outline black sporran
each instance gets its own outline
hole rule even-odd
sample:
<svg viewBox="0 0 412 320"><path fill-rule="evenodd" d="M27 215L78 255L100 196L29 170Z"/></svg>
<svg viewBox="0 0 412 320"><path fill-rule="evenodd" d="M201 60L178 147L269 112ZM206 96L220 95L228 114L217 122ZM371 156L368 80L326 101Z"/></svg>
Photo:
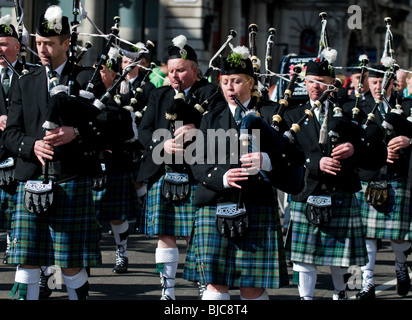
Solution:
<svg viewBox="0 0 412 320"><path fill-rule="evenodd" d="M14 174L15 170L15 163L14 158L10 157L0 163L0 186L1 188L5 188L15 184Z"/></svg>
<svg viewBox="0 0 412 320"><path fill-rule="evenodd" d="M105 163L101 163L99 167L100 167L95 174L92 175L91 180L91 187L93 191L97 191L97 192L105 190L107 186L107 176Z"/></svg>
<svg viewBox="0 0 412 320"><path fill-rule="evenodd" d="M25 208L28 212L33 213L39 216L45 216L48 212L52 206L54 195L53 185L53 181L51 180L47 183L41 180L30 180L26 182L24 189L24 204Z"/></svg>
<svg viewBox="0 0 412 320"><path fill-rule="evenodd" d="M370 205L375 206L379 206L383 204L387 199L388 195L388 191L387 190L388 186L387 181L383 180L379 180L377 181L369 181L367 186L365 190L365 201L369 203Z"/></svg>
<svg viewBox="0 0 412 320"><path fill-rule="evenodd" d="M161 191L164 198L170 201L181 201L189 198L190 192L190 184L189 175L185 173L170 172L166 172L162 184Z"/></svg>
<svg viewBox="0 0 412 320"><path fill-rule="evenodd" d="M231 202L225 202L217 205L216 212L216 227L221 236L232 239L241 237L245 235L248 229L249 224L248 219L248 215L246 211L245 205L239 205L235 203Z"/></svg>
<svg viewBox="0 0 412 320"><path fill-rule="evenodd" d="M309 223L315 226L323 226L329 223L332 216L332 201L331 196L309 196L307 200L306 209L306 217Z"/></svg>

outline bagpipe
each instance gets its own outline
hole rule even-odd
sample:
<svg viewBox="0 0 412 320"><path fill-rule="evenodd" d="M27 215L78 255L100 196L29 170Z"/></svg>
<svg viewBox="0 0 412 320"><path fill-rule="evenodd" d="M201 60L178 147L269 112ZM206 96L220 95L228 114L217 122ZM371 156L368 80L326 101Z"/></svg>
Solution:
<svg viewBox="0 0 412 320"><path fill-rule="evenodd" d="M319 99L315 101L310 109L306 109L304 114L297 122L292 124L288 131L287 130L284 134L290 142L290 143L294 144L296 141L296 135L300 130L303 123L310 118L312 118L315 110L321 107L324 102L328 99L331 93L336 92L341 85L342 84L339 78L335 78L333 84L328 86L326 90L322 94Z"/></svg>
<svg viewBox="0 0 412 320"><path fill-rule="evenodd" d="M208 81L205 79L201 79L193 85L194 90L192 90L191 96L187 102L185 99L185 95L181 88L181 84L179 82L178 90L174 97L173 103L166 106L166 112L165 116L171 123L174 129L176 121L181 121L183 125L193 123L198 129L203 115L208 112L210 104L216 99L221 97L221 91L219 87L211 93L209 97L200 102L200 96L198 90L195 88L201 84Z"/></svg>
<svg viewBox="0 0 412 320"><path fill-rule="evenodd" d="M219 49L211 59L209 62L209 66L205 73L204 74L204 78L207 79L210 75L213 70L216 69L213 65L213 63L221 54L234 38L236 37L237 33L235 30L230 30L229 34L226 41L225 42Z"/></svg>
<svg viewBox="0 0 412 320"><path fill-rule="evenodd" d="M366 128L371 125L375 118L375 113L383 102L385 102L391 111L387 112L382 123L382 126L385 130L385 137L386 143L395 136L404 135L409 137L412 136L412 123L407 117L403 111L402 107L399 103L398 97L394 100L396 101L395 106L392 106L390 102L387 98L387 93L389 88L392 84L392 80L396 80L396 73L400 68L395 59L394 58L393 36L391 32L391 18L387 16L384 20L386 25L385 44L381 62L387 69L384 74L383 83L380 96L380 99L375 99L375 105L367 117L364 127Z"/></svg>
<svg viewBox="0 0 412 320"><path fill-rule="evenodd" d="M143 95L145 86L152 71L152 69L156 67L156 64L152 62L151 65L150 69L146 72L139 86L134 90L132 90L132 94L133 94L129 101L128 105L124 106L124 108L134 113L136 117L136 122L138 126L146 110L147 106L141 104L140 99L139 98Z"/></svg>
<svg viewBox="0 0 412 320"><path fill-rule="evenodd" d="M279 103L279 108L277 113L272 117L272 121L271 125L276 131L280 131L280 127L279 127L283 117L283 115L289 104L290 98L292 97L294 89L295 89L296 82L299 76L302 71L302 66L300 65L295 65L293 69L293 73L290 80L288 85L284 93L283 99L280 99L278 103Z"/></svg>
<svg viewBox="0 0 412 320"><path fill-rule="evenodd" d="M208 112L210 106L215 100L222 97L221 89L218 86L207 98L202 101L200 101L195 90L189 102L185 102L185 97L180 84L179 84L177 92L174 98L174 102L166 108L166 118L172 122L173 127L176 121L182 121L183 124L194 123L196 127L199 127L202 116ZM230 30L229 34L225 42L210 60L209 62L209 66L200 82L205 83L213 70L220 70L212 65L214 62L236 36L237 32L234 30Z"/></svg>
<svg viewBox="0 0 412 320"><path fill-rule="evenodd" d="M105 180L100 161L100 157L103 150L120 141L125 142L136 139L137 134L132 113L123 108L108 104L110 98L127 75L131 71L131 67L126 69L118 80L100 99L96 99L92 92L98 68L93 73L86 90L74 91L76 74L75 65L76 61L75 54L77 36L73 35L77 28L76 18L80 2L74 1L73 7L74 19L70 46L71 50L69 62L70 69L68 86L60 85L51 63L46 67L50 85L48 104L43 127L46 131L63 126L73 127L76 139L64 145L54 147L53 162L46 160L43 170L43 179L27 181L25 188L25 206L28 211L43 215L52 207L54 179L49 179L49 172L55 176L60 174L58 164L75 169L69 173L72 177L78 175L78 170L92 177L92 189L99 190L104 188ZM141 59L142 55L149 51L144 45L140 50L135 62ZM105 60L105 54L102 54L99 65ZM108 43L112 43L113 39L109 37ZM148 40L148 47L154 45ZM119 19L115 19L117 28ZM104 51L109 51L106 44ZM52 168L48 168L53 163Z"/></svg>
<svg viewBox="0 0 412 320"><path fill-rule="evenodd" d="M81 46L77 45L77 49L81 50L80 51L76 56L76 63L79 64L83 57L88 51L89 49L93 47L93 45L90 41L86 41L84 45L85 46Z"/></svg>
<svg viewBox="0 0 412 320"><path fill-rule="evenodd" d="M387 90L390 85L392 80L396 80L396 73L400 68L395 59L394 58L394 53L393 36L390 30L391 28L391 17L386 17L384 21L386 25L385 46L381 61L383 65L389 68L385 73L384 82L385 83L381 95L391 110L385 116L382 126L386 131L386 141L395 136L403 135L408 137L412 137L412 122L406 115L402 107L399 103L399 99L400 99L398 90L395 84L392 88L395 94L395 107L392 107L386 97ZM375 110L378 108L375 104Z"/></svg>
<svg viewBox="0 0 412 320"><path fill-rule="evenodd" d="M7 64L9 68L17 78L29 73L27 69L26 58L25 43L27 40L27 35L26 37L27 30L25 30L23 22L23 12L19 1L15 0L16 17L18 22L17 31L19 43L21 44L19 53L23 67L21 72L20 72L14 68L13 64L7 59L5 55L0 55L0 56ZM16 180L14 179L15 165L15 158L8 156L7 151L3 156L7 158L3 159L0 163L0 188L11 192L15 190L16 184Z"/></svg>
<svg viewBox="0 0 412 320"><path fill-rule="evenodd" d="M111 103L112 99L116 94L117 90L121 84L142 58L146 54L155 46L150 40L146 40L146 44L140 44L139 50L137 55L134 59L123 71L116 81L99 100L95 99L92 104L102 111L96 118L101 128L102 134L105 138L107 145L111 145L124 142L132 142L137 140L137 129L135 121L135 114L125 108L121 107L115 103Z"/></svg>
<svg viewBox="0 0 412 320"><path fill-rule="evenodd" d="M390 110L385 114L380 130L383 128L383 134L374 136L380 138L381 144L380 149L383 149L381 153L383 162L369 169L374 170L373 175L368 176L368 184L365 190L365 201L374 206L380 206L386 202L388 195L388 171L392 171L393 169L388 170L389 167L403 168L402 162L409 161L403 149L398 150L399 158L394 165L386 163L387 153L386 146L392 138L402 135L406 136L410 138L412 135L412 124L411 119L407 117L399 103L397 91L395 89L395 106L391 105L387 98L387 92L392 83L396 78L396 73L399 68L394 57L393 36L391 32L391 18L387 16L384 20L386 26L385 41L383 53L381 60L381 64L387 68L384 75L380 99L376 99L376 102L372 110L368 115L367 119L364 125L366 132L370 127L378 125L374 120L376 111L383 101L384 101ZM375 149L375 153L379 152Z"/></svg>
<svg viewBox="0 0 412 320"><path fill-rule="evenodd" d="M269 34L266 43L265 65L266 72L270 72L272 68L272 64L273 60L272 55L272 51L274 43L274 37L276 33L276 29L274 28L270 28L268 32ZM265 76L264 80L263 87L261 90L262 99L262 103L266 103L270 100L269 93L270 82L270 78L269 76Z"/></svg>
<svg viewBox="0 0 412 320"><path fill-rule="evenodd" d="M23 67L22 74L23 75L28 74L29 72L27 68L26 58L27 56L26 50L26 46L27 36L25 35L25 31L24 24L23 20L24 14L19 0L14 0L15 6L16 18L18 23L17 30L18 35L18 39L21 45L19 54L20 54L21 59ZM10 64L8 63L8 64L10 68Z"/></svg>
<svg viewBox="0 0 412 320"><path fill-rule="evenodd" d="M258 26L256 24L252 24L248 26L249 36L249 43L250 55L251 55L250 59L252 63L254 75L254 85L252 89L251 95L251 99L250 104L257 113L261 106L261 94L259 91L259 83L258 79L257 74L260 68L259 61L257 54L256 38L258 30Z"/></svg>
<svg viewBox="0 0 412 320"><path fill-rule="evenodd" d="M301 70L301 66L296 66L288 87L285 91L284 99L280 100L280 107L272 119L272 125L265 121L261 116L259 111L262 105L257 87L257 85L252 90L252 96L248 109L242 105L236 97L232 97L245 114L241 122L239 139L241 140L242 149L246 149L250 153L259 151L267 153L270 157L273 169L270 174L270 178L263 172L260 173L268 178L275 187L287 193L296 194L303 188L303 170L304 154L297 150L296 146L288 140L280 126L282 119L283 113L294 90L296 81ZM252 58L252 64L256 73L258 68L256 55L255 41L257 26L253 24L249 28L251 33L250 38L250 43L253 49L251 50Z"/></svg>
<svg viewBox="0 0 412 320"><path fill-rule="evenodd" d="M95 70L87 86L86 91L91 92L93 92L92 91L94 87L94 83L99 73L101 68L106 62L108 53L117 36L119 33L119 29L120 17L116 16L115 16L113 20L114 20L114 24L111 28L111 32L107 41L103 49L98 62L96 66Z"/></svg>
<svg viewBox="0 0 412 320"><path fill-rule="evenodd" d="M365 76L365 75L367 71L367 66L369 62L369 58L365 55L361 55L359 58L361 70L361 73L358 85L358 90L356 94L355 95L355 104L353 108L352 109L352 121L355 123L359 123L359 118L358 120L360 109L359 109L362 96L362 91L364 86Z"/></svg>
<svg viewBox="0 0 412 320"><path fill-rule="evenodd" d="M23 68L21 72L17 71L12 64L4 55L0 55L0 56L7 64L10 69L18 78L29 73L29 70L27 69L26 56L27 56L26 49L27 35L27 31L24 26L23 19L24 14L19 0L15 0L15 7L16 17L18 24L16 29L18 36L18 40L20 44L20 48L19 53L21 61Z"/></svg>

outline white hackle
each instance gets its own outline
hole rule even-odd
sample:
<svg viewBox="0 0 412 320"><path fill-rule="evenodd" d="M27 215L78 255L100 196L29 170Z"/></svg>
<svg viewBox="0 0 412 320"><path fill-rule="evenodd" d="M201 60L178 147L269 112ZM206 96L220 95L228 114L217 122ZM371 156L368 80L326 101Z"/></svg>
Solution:
<svg viewBox="0 0 412 320"><path fill-rule="evenodd" d="M242 59L246 59L249 58L250 54L250 52L248 48L244 46L237 46L232 49L233 53L240 54Z"/></svg>
<svg viewBox="0 0 412 320"><path fill-rule="evenodd" d="M176 37L172 40L173 45L180 48L181 49L183 49L187 42L187 38L183 35L180 35Z"/></svg>
<svg viewBox="0 0 412 320"><path fill-rule="evenodd" d="M10 14L8 14L0 18L0 25L4 25L9 26L11 24L12 20L12 18Z"/></svg>
<svg viewBox="0 0 412 320"><path fill-rule="evenodd" d="M337 55L337 51L334 49L329 48L325 48L322 52L321 55L331 64L336 61Z"/></svg>
<svg viewBox="0 0 412 320"><path fill-rule="evenodd" d="M44 18L48 21L48 25L49 29L53 29L55 32L60 33L62 29L62 22L63 12L62 10L59 6L55 5L51 5L46 11L44 15Z"/></svg>

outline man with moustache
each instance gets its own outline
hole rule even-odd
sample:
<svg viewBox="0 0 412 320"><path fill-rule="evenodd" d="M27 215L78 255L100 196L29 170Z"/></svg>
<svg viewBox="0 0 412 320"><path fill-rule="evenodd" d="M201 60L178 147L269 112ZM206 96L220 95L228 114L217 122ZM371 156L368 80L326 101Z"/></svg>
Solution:
<svg viewBox="0 0 412 320"><path fill-rule="evenodd" d="M293 262L293 270L298 273L298 286L299 294L302 300L312 300L314 296L317 276L317 265L330 266L334 289L333 300L340 300L346 299L344 275L350 265L355 265L366 262L366 253L359 207L356 203L355 193L360 189L360 183L354 163L355 148L358 144L356 137L352 137L346 141L340 141L334 146L327 134L333 118L333 101L327 101L314 111L314 116L301 125L301 130L296 133L296 141L298 146L305 154L305 187L299 194L291 196L290 209L290 220L285 247L288 258ZM305 104L286 111L284 117L289 126L299 121L305 113L321 96L328 86L333 83L334 71L327 61L320 62L309 61L306 72L306 78L305 82L310 101ZM315 205L320 201L327 204L322 216L316 215L317 209ZM325 130L326 136L321 133Z"/></svg>

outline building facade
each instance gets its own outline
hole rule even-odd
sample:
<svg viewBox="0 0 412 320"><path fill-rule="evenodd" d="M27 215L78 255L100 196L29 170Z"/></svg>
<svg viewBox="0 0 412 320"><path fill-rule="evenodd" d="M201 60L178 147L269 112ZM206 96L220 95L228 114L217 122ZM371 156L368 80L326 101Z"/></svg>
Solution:
<svg viewBox="0 0 412 320"><path fill-rule="evenodd" d="M89 20L85 19L78 30L80 32L79 41L83 43L88 40L93 43L93 47L84 58L84 64L92 64L99 56L105 42L105 38L93 36L100 33L109 34L115 17L120 16L120 37L133 43L140 41L152 40L156 46L152 53L152 60L160 61L165 54L167 47L175 35L184 34L188 39L188 43L197 51L201 68L205 72L211 58L226 40L230 30L235 30L237 35L232 41L233 45L249 45L248 26L253 23L259 26L256 39L258 57L264 62L269 28L276 28L275 43L273 50L273 71L276 72L283 56L289 54L317 54L321 26L319 12L326 12L328 16L328 31L332 48L339 51L335 66L348 66L356 63L360 54L367 53L371 63L378 63L382 54L386 29L384 18L388 16L392 18L391 30L394 36L395 57L400 67L406 69L412 66L412 0L364 0L356 1L338 0L332 1L302 0L150 0L80 0ZM72 19L72 1L54 0L21 0L24 11L24 23L29 32L34 34L36 21L42 11L52 4L59 4L67 16ZM2 0L0 4L1 15L9 13L14 14L14 1ZM35 63L36 55L30 55L30 60ZM30 47L35 50L34 41Z"/></svg>

